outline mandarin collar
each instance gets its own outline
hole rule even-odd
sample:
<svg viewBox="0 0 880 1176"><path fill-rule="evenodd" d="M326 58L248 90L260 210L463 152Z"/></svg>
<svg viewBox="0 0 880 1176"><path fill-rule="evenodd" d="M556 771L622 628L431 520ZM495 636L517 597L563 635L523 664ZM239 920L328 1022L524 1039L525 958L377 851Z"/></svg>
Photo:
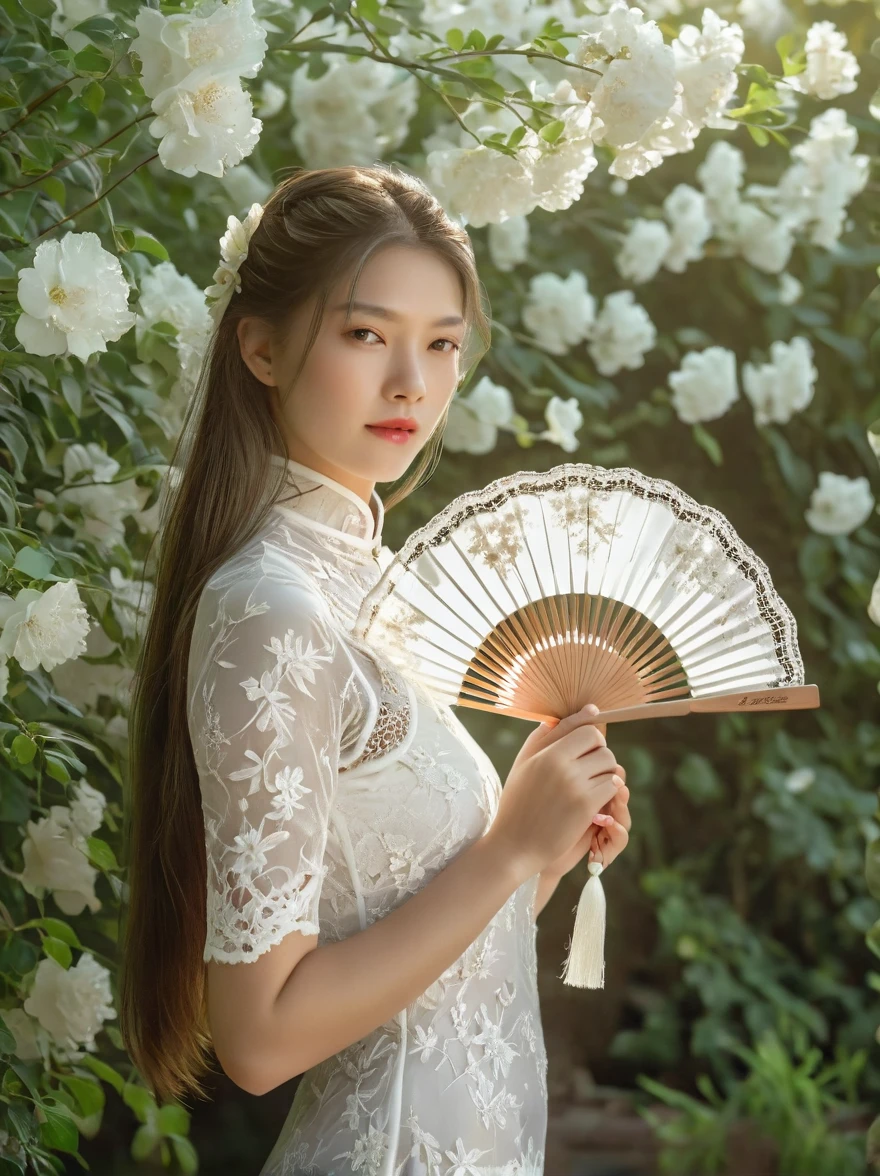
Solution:
<svg viewBox="0 0 880 1176"><path fill-rule="evenodd" d="M297 461L272 453L269 460L275 465L287 468L287 480L301 493L274 503L275 509L319 531L330 532L348 545L362 552L378 555L382 545L382 531L384 520L384 505L374 487L369 505L351 489L325 474Z"/></svg>

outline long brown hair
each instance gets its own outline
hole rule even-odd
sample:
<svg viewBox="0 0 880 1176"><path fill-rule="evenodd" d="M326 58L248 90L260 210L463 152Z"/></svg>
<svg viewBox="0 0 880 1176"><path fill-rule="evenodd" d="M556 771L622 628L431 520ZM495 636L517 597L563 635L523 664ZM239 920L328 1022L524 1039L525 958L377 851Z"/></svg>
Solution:
<svg viewBox="0 0 880 1176"><path fill-rule="evenodd" d="M211 1044L206 1007L206 866L200 790L187 724L187 671L193 623L201 591L214 571L257 532L284 486L286 470L282 466L268 495L272 452L288 455L284 438L271 412L265 387L243 361L237 335L237 322L245 316L260 316L281 339L291 314L314 295L316 304L297 377L320 331L327 300L336 283L352 270L351 301L363 266L376 250L393 244L428 248L452 265L459 275L467 333L462 351L463 383L490 344L490 327L470 240L420 180L385 164L292 171L270 195L239 271L241 290L232 296L209 342L171 462L160 513L153 597L133 682L123 860L127 868L127 913L121 938L118 1019L127 1051L158 1101L175 1100L190 1092L207 1098L199 1078L211 1069ZM411 470L382 502L388 511L432 474L440 455L448 407ZM479 340L471 357L474 327Z"/></svg>

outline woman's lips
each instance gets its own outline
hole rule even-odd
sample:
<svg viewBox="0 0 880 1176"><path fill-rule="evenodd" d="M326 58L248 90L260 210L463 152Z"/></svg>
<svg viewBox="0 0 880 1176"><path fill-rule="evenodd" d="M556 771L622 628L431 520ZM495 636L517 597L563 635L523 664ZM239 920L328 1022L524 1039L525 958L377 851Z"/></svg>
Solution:
<svg viewBox="0 0 880 1176"><path fill-rule="evenodd" d="M372 425L365 426L377 436L394 443L400 444L408 441L414 432L414 430L397 428L388 428Z"/></svg>

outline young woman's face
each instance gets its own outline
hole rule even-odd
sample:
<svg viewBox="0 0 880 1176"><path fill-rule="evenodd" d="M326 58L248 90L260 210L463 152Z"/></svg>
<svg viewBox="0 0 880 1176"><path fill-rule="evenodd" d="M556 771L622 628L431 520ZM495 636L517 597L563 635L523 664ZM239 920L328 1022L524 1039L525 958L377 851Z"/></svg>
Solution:
<svg viewBox="0 0 880 1176"><path fill-rule="evenodd" d="M246 363L271 390L273 410L287 441L289 456L344 484L367 500L375 483L393 482L404 474L424 445L455 391L459 376L460 349L466 335L458 274L449 263L427 249L391 245L374 254L361 273L351 320L345 319L350 281L348 275L331 293L319 333L295 387L291 386L311 320L313 301L297 310L281 346L272 344L253 319L239 323L239 338ZM368 426L393 418L412 418L417 426L404 442L394 442Z"/></svg>

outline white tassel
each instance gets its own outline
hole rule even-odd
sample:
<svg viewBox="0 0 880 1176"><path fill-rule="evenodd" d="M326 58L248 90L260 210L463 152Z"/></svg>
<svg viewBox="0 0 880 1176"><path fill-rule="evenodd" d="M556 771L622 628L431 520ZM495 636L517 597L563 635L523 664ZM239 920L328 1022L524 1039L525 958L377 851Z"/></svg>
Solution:
<svg viewBox="0 0 880 1176"><path fill-rule="evenodd" d="M573 986L591 988L603 988L605 967L604 946L606 919L606 903L605 894L599 877L604 867L600 861L590 861L588 865L590 876L582 892L578 905L571 947L562 977L565 983Z"/></svg>

